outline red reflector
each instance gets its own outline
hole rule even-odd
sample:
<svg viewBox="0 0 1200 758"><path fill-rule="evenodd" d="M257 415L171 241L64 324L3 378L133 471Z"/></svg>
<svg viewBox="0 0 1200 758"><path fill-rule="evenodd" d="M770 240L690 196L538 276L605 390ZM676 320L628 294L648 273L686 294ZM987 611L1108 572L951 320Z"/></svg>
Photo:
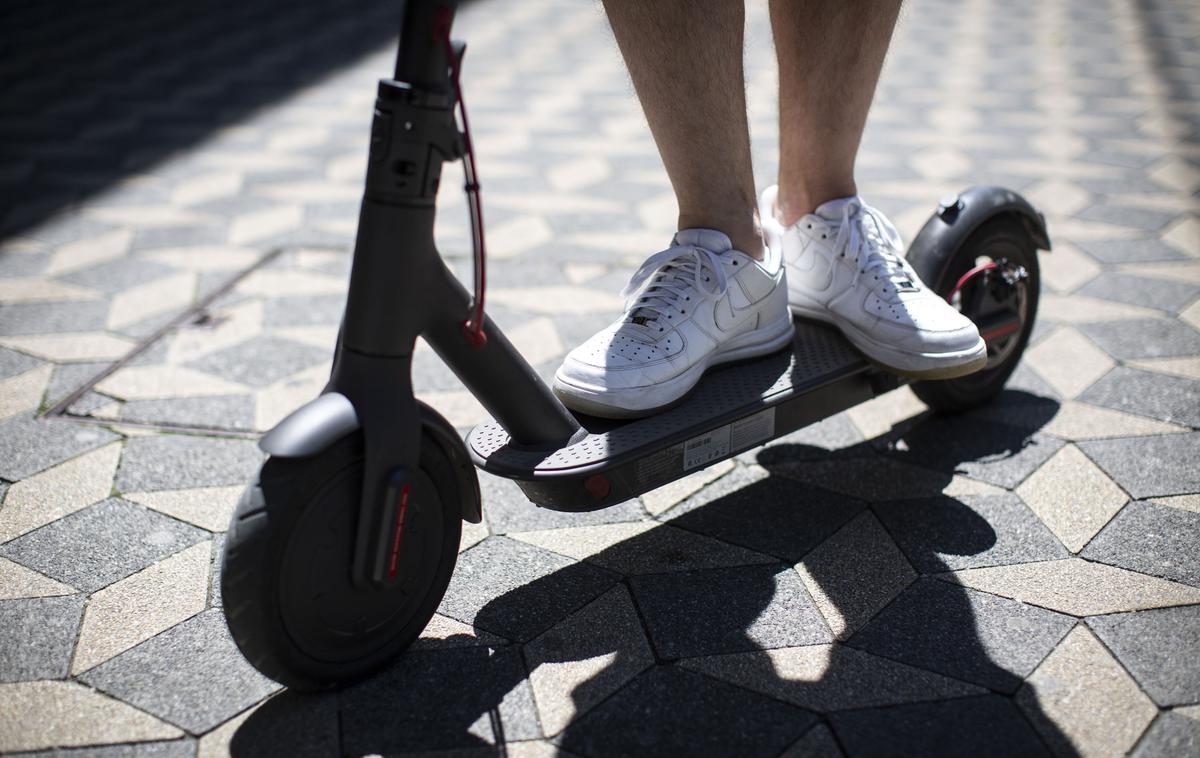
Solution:
<svg viewBox="0 0 1200 758"><path fill-rule="evenodd" d="M389 560L388 573L389 578L393 578L397 575L399 550L402 538L411 485L405 483L400 495L393 535Z"/></svg>
<svg viewBox="0 0 1200 758"><path fill-rule="evenodd" d="M603 500L611 493L611 484L603 474L595 474L584 480L584 486L593 497L598 500Z"/></svg>

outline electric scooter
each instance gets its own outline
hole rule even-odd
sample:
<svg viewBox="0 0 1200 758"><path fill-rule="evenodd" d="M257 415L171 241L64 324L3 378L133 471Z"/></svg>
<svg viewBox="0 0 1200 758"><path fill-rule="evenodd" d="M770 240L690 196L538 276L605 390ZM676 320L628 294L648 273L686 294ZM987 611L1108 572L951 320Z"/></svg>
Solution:
<svg viewBox="0 0 1200 758"><path fill-rule="evenodd" d="M466 46L450 39L456 0L410 0L405 4L394 77L379 82L370 134L369 161L345 309L330 379L322 395L294 412L261 439L268 457L231 518L223 559L222 588L227 624L242 653L263 674L298 691L335 687L361 678L387 664L419 636L441 602L456 562L462 521L481 521L481 495L474 467L515 481L534 504L561 511L585 511L609 507L894 389L908 381L871 365L835 328L798 320L792 350L711 370L680 404L645 418L617 422L569 412L485 314L485 245L474 155L458 76ZM906 256L922 279L978 325L989 352L986 368L962 378L912 383L916 395L935 410L956 412L985 403L1000 391L1021 357L1033 327L1039 294L1038 250L1051 248L1044 220L1019 194L997 187L976 187L943 200L911 245ZM472 430L465 441L437 411L414 398L410 372L416 337L423 337L495 419ZM435 201L444 162L462 159L474 247L474 289L465 290L440 257L434 242Z"/></svg>

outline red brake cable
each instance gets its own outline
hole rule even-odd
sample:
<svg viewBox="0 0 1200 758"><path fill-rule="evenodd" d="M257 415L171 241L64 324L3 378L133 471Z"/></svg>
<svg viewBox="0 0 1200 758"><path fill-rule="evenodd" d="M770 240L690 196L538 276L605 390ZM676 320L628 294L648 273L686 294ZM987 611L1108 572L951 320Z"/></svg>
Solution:
<svg viewBox="0 0 1200 758"><path fill-rule="evenodd" d="M450 37L450 10L444 7L439 9L439 13L435 26L435 33L442 43L450 70L450 78L461 122L464 145L463 167L464 175L464 190L466 194L471 226L474 255L474 294L470 317L462 324L463 335L473 347L482 348L488 340L484 331L484 306L486 283L486 260L481 197L467 112L460 84L460 71L459 60L454 52Z"/></svg>
<svg viewBox="0 0 1200 758"><path fill-rule="evenodd" d="M964 274L959 278L951 292L944 298L950 303L956 294L972 279L978 275L986 271L998 268L998 264L994 262L987 262L973 268Z"/></svg>

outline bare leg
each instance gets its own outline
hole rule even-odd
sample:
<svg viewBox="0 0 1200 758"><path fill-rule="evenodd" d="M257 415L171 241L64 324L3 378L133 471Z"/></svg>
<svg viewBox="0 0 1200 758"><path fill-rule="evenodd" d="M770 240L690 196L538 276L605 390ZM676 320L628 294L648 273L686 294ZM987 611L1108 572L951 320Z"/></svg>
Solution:
<svg viewBox="0 0 1200 758"><path fill-rule="evenodd" d="M780 158L776 215L786 227L824 202L856 194L854 163L868 112L899 11L901 0L770 0L770 13L779 66Z"/></svg>
<svg viewBox="0 0 1200 758"><path fill-rule="evenodd" d="M762 254L762 238L755 222L755 194L750 155L742 57L744 26L744 4L739 0L604 0L604 5L680 206L678 229L697 227L716 229L730 237L735 248L759 259Z"/></svg>

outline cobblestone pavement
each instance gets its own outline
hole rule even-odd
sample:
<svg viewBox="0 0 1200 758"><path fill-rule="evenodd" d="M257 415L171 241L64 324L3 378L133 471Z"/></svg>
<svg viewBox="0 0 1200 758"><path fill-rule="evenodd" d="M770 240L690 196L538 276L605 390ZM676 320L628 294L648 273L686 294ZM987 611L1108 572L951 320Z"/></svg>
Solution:
<svg viewBox="0 0 1200 758"><path fill-rule="evenodd" d="M382 675L340 693L307 698L280 691L245 664L227 635L214 576L231 507L261 459L252 438L321 388L341 306L363 169L373 79L388 72L393 11L382 4L226 2L219 11L123 0L55 18L42 3L4 10L5 28L30 30L0 67L5 75L0 288L0 751L126 756L396 754L565 755L1196 755L1200 744L1200 13L1171 0L914 0L905 15L881 85L860 163L860 185L910 239L942 195L974 183L1001 183L1026 194L1047 216L1055 251L1044 255L1040 322L1024 363L996 404L963 418L933 417L904 389L623 505L581 516L537 510L509 483L483 475L486 524L466 528L452 589L418 646ZM598 6L582 1L477 2L464 9L467 96L477 133L490 234L493 315L542 373L613 315L625 278L672 233L674 202ZM764 6L750 9L748 71L759 186L768 182L775 160L774 73ZM465 431L484 413L427 349L415 365L419 392ZM459 272L468 275L465 212L456 181L447 181L438 238Z"/></svg>

